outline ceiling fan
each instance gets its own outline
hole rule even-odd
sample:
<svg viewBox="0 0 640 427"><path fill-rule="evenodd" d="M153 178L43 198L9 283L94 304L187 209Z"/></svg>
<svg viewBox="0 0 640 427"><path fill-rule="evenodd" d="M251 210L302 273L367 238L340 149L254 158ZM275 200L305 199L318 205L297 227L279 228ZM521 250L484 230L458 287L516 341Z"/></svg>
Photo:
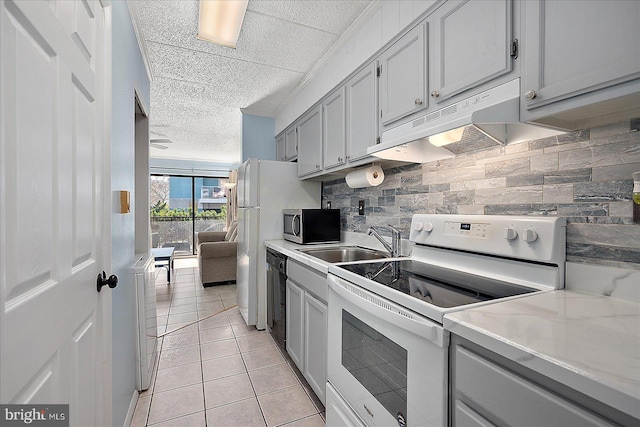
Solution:
<svg viewBox="0 0 640 427"><path fill-rule="evenodd" d="M170 144L174 142L169 139L165 138L159 138L157 139L150 139L150 146L156 148L164 150L165 149L170 148L165 145L162 144Z"/></svg>

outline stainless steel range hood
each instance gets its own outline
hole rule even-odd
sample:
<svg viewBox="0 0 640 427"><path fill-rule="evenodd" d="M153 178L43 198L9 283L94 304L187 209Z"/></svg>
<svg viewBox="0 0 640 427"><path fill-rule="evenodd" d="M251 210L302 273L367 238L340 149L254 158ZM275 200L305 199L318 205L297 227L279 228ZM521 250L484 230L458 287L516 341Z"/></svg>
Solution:
<svg viewBox="0 0 640 427"><path fill-rule="evenodd" d="M495 146L533 140L566 133L558 130L520 122L519 112L520 80L516 79L436 111L381 133L381 143L367 149L368 154L384 159L417 163L424 163L451 157L457 154Z"/></svg>

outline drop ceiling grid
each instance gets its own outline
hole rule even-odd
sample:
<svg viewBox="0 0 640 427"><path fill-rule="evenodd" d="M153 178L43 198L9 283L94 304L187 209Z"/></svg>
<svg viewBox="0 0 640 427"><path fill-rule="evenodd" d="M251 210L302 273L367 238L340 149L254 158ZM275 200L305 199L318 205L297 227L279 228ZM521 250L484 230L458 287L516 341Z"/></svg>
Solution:
<svg viewBox="0 0 640 427"><path fill-rule="evenodd" d="M321 57L325 54L371 1L320 1L294 0L280 1L250 0L237 49L231 49L196 39L198 8L198 0L174 1L142 0L135 2L154 77L151 87L151 129L174 141L168 150L151 149L151 157L184 158L234 163L241 160L241 108L245 113L271 116Z"/></svg>

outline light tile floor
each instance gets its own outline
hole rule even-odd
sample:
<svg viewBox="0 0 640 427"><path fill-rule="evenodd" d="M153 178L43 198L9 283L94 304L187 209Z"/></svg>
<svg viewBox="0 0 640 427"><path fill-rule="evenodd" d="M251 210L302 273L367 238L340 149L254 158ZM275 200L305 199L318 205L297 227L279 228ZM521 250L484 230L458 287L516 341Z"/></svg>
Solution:
<svg viewBox="0 0 640 427"><path fill-rule="evenodd" d="M199 279L196 260L192 258L176 259L171 285L167 283L165 269L158 270L156 283L159 334L188 325L159 339L159 356L149 389L140 394L133 418L132 427L149 426L276 426L307 427L324 426L324 408L287 355L282 353L268 333L246 325L236 307L212 317L207 317L235 305L236 285L222 285L204 288ZM190 324L199 319L204 319L195 324Z"/></svg>

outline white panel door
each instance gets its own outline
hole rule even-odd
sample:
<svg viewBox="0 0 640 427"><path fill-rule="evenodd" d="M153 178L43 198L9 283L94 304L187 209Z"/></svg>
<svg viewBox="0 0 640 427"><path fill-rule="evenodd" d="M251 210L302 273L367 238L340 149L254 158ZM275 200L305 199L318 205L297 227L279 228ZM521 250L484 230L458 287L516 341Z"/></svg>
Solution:
<svg viewBox="0 0 640 427"><path fill-rule="evenodd" d="M110 9L105 9L95 0L61 1L7 1L0 2L0 123L0 289L0 401L4 403L37 404L70 404L70 425L111 425L111 298L109 287L97 293L96 276L110 264L110 198L108 169L103 166L109 159L110 146L105 128L105 112L110 106L107 81L110 68Z"/></svg>

